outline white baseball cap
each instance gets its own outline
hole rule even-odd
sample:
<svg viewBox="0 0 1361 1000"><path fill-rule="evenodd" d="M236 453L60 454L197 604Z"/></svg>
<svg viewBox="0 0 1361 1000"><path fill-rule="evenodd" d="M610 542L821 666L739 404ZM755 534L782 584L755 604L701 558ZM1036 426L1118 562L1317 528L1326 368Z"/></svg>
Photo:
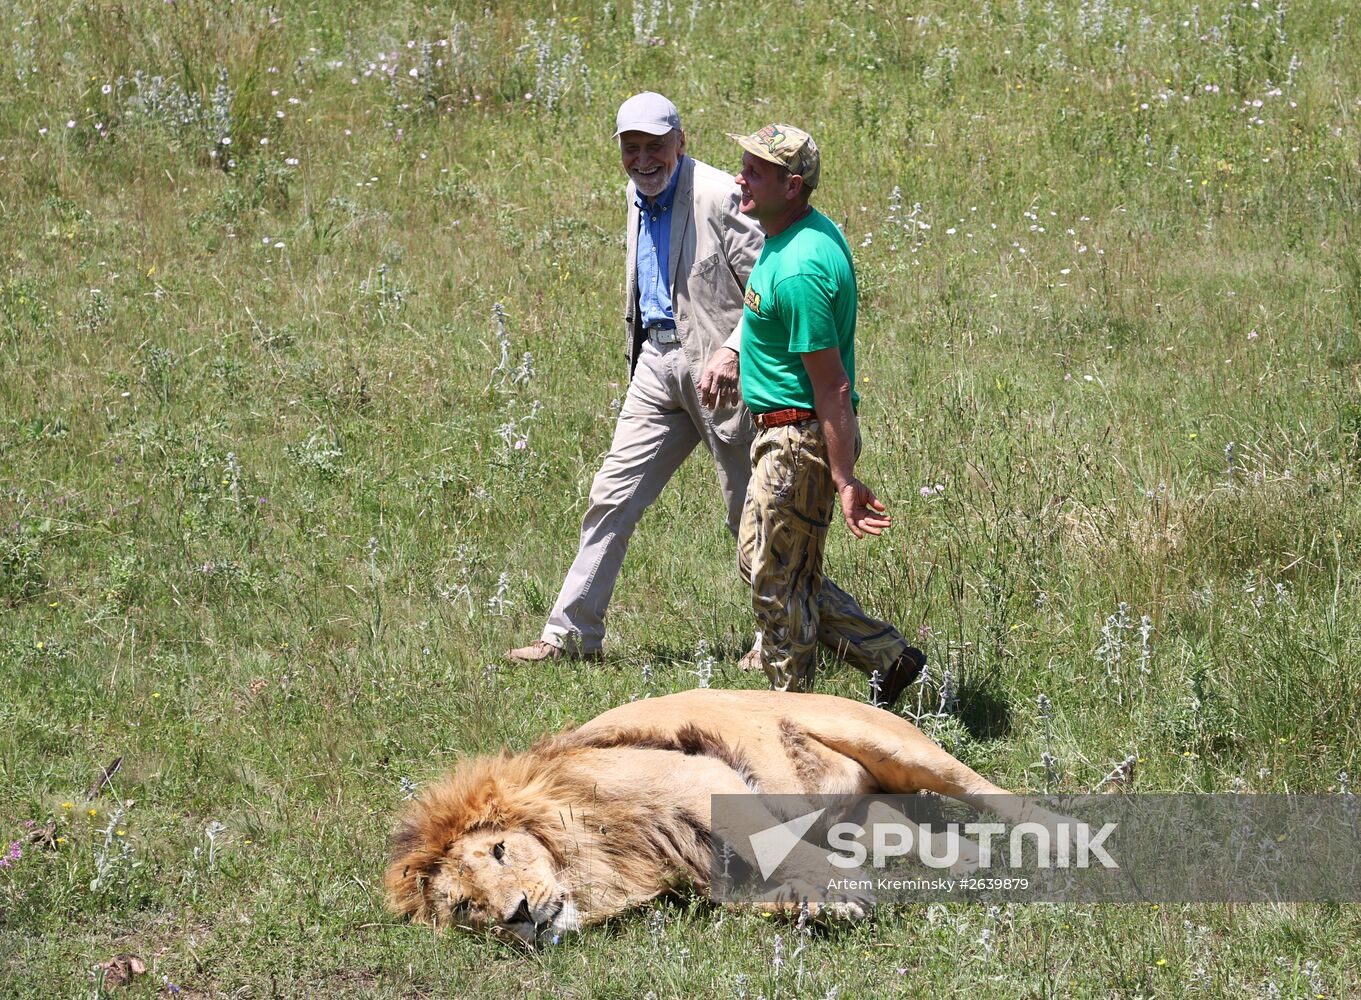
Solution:
<svg viewBox="0 0 1361 1000"><path fill-rule="evenodd" d="M680 117L675 105L667 98L655 92L643 92L628 99L620 107L617 114L617 129L612 138L617 138L623 133L629 131L639 131L659 136L681 128Z"/></svg>

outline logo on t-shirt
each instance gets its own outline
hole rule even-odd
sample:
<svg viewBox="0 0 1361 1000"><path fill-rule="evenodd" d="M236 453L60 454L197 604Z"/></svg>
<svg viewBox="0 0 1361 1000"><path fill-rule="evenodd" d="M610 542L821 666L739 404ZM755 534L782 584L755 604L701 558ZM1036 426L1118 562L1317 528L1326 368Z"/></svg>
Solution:
<svg viewBox="0 0 1361 1000"><path fill-rule="evenodd" d="M749 285L746 291L744 300L745 306L758 315L760 314L761 295Z"/></svg>

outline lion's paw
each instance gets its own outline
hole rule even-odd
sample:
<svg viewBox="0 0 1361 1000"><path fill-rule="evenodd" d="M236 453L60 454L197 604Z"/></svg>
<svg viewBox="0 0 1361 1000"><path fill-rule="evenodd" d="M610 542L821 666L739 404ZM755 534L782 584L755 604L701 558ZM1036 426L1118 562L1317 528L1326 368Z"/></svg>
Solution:
<svg viewBox="0 0 1361 1000"><path fill-rule="evenodd" d="M815 903L809 902L808 911L810 918L814 920L855 923L865 920L870 916L872 906L867 899L842 899Z"/></svg>
<svg viewBox="0 0 1361 1000"><path fill-rule="evenodd" d="M758 905L764 910L797 917L802 920L858 922L868 917L874 905L868 897L859 894L829 891L828 886L816 885L795 879L785 883L774 893L772 898Z"/></svg>

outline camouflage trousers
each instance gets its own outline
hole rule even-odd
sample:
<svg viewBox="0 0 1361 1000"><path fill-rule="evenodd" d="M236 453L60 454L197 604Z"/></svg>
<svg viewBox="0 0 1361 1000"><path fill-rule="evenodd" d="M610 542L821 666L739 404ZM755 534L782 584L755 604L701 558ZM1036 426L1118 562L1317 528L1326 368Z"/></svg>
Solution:
<svg viewBox="0 0 1361 1000"><path fill-rule="evenodd" d="M751 449L753 470L740 522L738 542L739 572L750 582L763 668L775 690L807 691L812 690L819 642L868 675L877 670L882 677L909 645L893 626L867 615L855 599L822 574L824 546L832 520L839 515L839 502L830 472L825 441L818 421L759 430Z"/></svg>

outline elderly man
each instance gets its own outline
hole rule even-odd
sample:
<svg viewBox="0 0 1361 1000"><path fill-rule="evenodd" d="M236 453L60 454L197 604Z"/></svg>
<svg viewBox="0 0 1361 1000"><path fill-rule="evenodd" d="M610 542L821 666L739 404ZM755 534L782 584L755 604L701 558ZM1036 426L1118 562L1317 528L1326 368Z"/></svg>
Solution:
<svg viewBox="0 0 1361 1000"><path fill-rule="evenodd" d="M741 392L758 429L751 450L753 470L739 533L739 568L750 583L760 637L760 662L774 688L800 691L812 689L818 639L870 676L874 701L891 707L922 668L926 658L891 625L867 616L856 601L822 574L824 544L838 499L845 523L857 538L878 534L892 523L883 504L853 473L861 445L856 417L854 333L857 313L857 290L849 246L835 224L808 203L820 177L820 153L809 134L787 125L769 125L750 136L730 135L744 150L740 175L741 210L759 221L767 239L747 285L742 336Z"/></svg>
<svg viewBox="0 0 1361 1000"><path fill-rule="evenodd" d="M620 411L611 447L593 482L576 555L539 640L507 653L512 662L538 662L565 658L594 660L601 658L606 612L630 538L641 516L695 447L702 443L714 458L730 531L736 535L750 473L751 421L737 391L743 287L763 241L755 222L740 212L731 176L685 155L686 140L676 107L660 94L645 92L630 98L619 108L615 136L629 183L626 273L626 351L632 379ZM701 405L701 391L709 397L711 406Z"/></svg>

